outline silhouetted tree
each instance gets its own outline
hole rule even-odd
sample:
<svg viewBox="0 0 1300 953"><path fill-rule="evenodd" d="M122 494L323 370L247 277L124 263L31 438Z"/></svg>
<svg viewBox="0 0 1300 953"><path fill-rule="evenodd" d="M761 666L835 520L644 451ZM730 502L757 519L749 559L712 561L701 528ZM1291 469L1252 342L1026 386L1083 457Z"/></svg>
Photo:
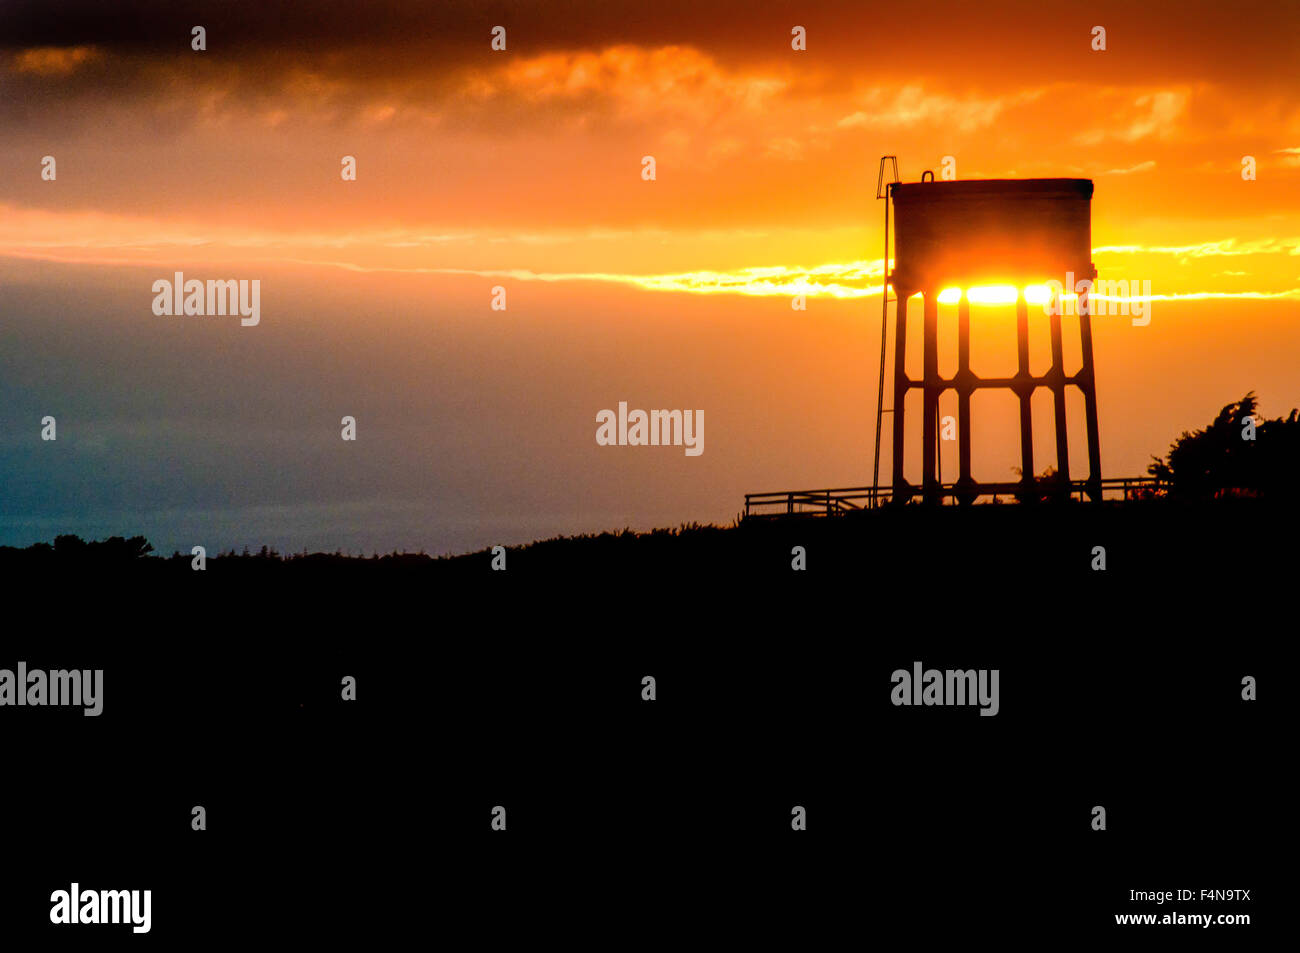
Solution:
<svg viewBox="0 0 1300 953"><path fill-rule="evenodd" d="M114 559L127 560L138 559L153 551L152 545L142 536L135 536L128 539L121 537L111 537L98 544L94 543L88 544L93 548L98 546L106 556Z"/></svg>
<svg viewBox="0 0 1300 953"><path fill-rule="evenodd" d="M1224 406L1206 429L1183 433L1171 446L1166 459L1154 458L1147 470L1170 495L1187 498L1206 498L1230 494L1281 495L1292 492L1300 475L1300 421L1294 408L1287 418L1261 420L1256 414L1257 398L1251 391L1240 400ZM1251 430L1246 418L1254 420L1254 439L1248 439Z"/></svg>
<svg viewBox="0 0 1300 953"><path fill-rule="evenodd" d="M56 536L54 542L54 551L60 556L74 556L84 553L87 543L77 535L67 534Z"/></svg>
<svg viewBox="0 0 1300 953"><path fill-rule="evenodd" d="M1036 501L1040 502L1057 499L1069 499L1069 484L1053 466L1047 466L1041 474L1033 477L1033 491L1018 490L1014 495L1020 502ZM1012 467L1013 472L1023 479L1023 469L1019 467Z"/></svg>

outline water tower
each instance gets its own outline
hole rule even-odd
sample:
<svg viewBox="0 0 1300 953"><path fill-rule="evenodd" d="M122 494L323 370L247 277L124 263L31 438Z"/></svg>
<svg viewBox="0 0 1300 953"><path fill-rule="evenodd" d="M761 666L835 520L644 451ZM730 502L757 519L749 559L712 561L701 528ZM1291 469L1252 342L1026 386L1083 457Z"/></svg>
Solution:
<svg viewBox="0 0 1300 953"><path fill-rule="evenodd" d="M933 503L949 495L966 504L982 494L1034 494L1031 399L1037 387L1048 387L1054 399L1056 465L1062 494L1069 491L1069 450L1066 423L1066 387L1078 387L1084 397L1089 471L1085 489L1095 501L1101 498L1099 443L1090 317L1079 307L1082 363L1077 374L1064 373L1061 309L1051 316L1026 298L1025 289L1055 281L1064 284L1071 271L1076 281L1096 278L1091 258L1090 205L1094 184L1086 179L924 181L890 186L896 228L894 266L890 281L897 295L893 411L893 499L906 502L918 489L904 480L904 399L911 388L923 390L922 499ZM1018 482L982 483L971 477L971 396L977 389L1010 389L1019 399L1022 479ZM970 368L970 288L990 285L1013 286L1017 328L1018 372L1009 377L978 377ZM951 387L957 394L959 478L952 487L942 486L936 460L939 395ZM938 367L938 304L941 291L959 287L957 369L953 378L941 378ZM920 293L923 307L923 376L909 380L905 366L908 297ZM1031 307L1050 325L1051 366L1042 377L1030 374L1029 324Z"/></svg>

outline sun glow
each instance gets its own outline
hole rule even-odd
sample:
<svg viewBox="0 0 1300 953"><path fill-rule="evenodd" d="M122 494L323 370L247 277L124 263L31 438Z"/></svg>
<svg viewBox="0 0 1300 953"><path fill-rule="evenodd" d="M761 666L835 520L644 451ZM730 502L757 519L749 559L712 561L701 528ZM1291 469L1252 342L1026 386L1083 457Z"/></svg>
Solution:
<svg viewBox="0 0 1300 953"><path fill-rule="evenodd" d="M1012 285L1000 285L974 286L964 291L967 300L973 304L988 305L1014 304L1022 291L1027 304L1042 305L1047 304L1051 299L1051 288L1045 284L1035 284L1019 289ZM963 298L963 289L956 287L949 287L940 292L937 299L940 304L956 304ZM1072 292L1063 296L1067 298L1076 297Z"/></svg>

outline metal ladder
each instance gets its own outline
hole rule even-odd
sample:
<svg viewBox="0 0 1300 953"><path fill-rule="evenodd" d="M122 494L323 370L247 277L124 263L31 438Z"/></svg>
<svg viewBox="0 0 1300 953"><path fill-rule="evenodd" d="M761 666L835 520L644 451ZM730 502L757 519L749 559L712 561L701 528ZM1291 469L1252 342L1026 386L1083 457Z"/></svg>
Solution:
<svg viewBox="0 0 1300 953"><path fill-rule="evenodd" d="M886 339L888 323L888 306L891 302L890 296L889 215L889 189L900 181L896 156L882 156L879 164L876 199L885 199L882 302L882 326L878 384L878 396L876 422L871 507L879 506L878 496L874 488L879 487L879 474L881 435L884 412L893 413L893 409L886 410L883 405L885 362L886 358ZM892 179L888 184L885 180L887 163L892 165ZM896 297L892 302L896 304Z"/></svg>

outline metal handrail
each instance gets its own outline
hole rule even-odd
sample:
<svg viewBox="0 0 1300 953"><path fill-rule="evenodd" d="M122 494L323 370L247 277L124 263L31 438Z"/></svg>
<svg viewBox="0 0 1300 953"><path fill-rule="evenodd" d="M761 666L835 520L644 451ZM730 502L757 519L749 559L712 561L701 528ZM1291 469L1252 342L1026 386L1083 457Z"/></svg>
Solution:
<svg viewBox="0 0 1300 953"><path fill-rule="evenodd" d="M866 486L746 493L745 498L745 516L816 515L822 513L828 515L861 510L853 501L893 500L893 485ZM1119 491L1127 501L1136 490L1156 488L1160 483L1153 477L1110 477L1095 482L1085 479L1065 482L1068 497L1083 499L1089 490L1099 486L1102 494ZM1013 496L1024 493L1027 488L1022 481L981 485L972 490L980 496ZM958 488L957 483L941 483L936 486L941 497L955 499ZM1062 488L1063 484L1045 482L1037 484L1044 496ZM760 508L778 507L784 507L784 513L758 512ZM909 487L909 495L919 495L925 488ZM814 509L795 509L808 506Z"/></svg>

